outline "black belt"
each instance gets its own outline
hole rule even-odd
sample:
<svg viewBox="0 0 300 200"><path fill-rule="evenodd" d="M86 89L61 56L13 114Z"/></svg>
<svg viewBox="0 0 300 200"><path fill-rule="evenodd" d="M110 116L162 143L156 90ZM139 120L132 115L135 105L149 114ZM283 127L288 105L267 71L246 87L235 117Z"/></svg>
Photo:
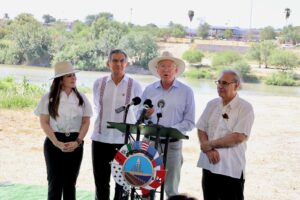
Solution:
<svg viewBox="0 0 300 200"><path fill-rule="evenodd" d="M169 139L169 141L170 143L179 141L179 139L173 138ZM161 137L160 142L160 143L165 144L167 143L167 139L162 139ZM155 141L156 139L156 137L151 137L151 135L149 139L152 141Z"/></svg>
<svg viewBox="0 0 300 200"><path fill-rule="evenodd" d="M57 139L58 140L62 142L66 142L75 141L77 138L79 134L78 132L64 132L66 133L59 132L55 132L55 135Z"/></svg>

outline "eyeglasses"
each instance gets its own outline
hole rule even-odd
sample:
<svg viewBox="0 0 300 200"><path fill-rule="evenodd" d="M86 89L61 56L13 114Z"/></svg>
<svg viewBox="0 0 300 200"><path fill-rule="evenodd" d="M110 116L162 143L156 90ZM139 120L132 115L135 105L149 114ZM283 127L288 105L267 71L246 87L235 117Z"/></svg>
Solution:
<svg viewBox="0 0 300 200"><path fill-rule="evenodd" d="M218 86L228 87L230 84L235 83L237 82L235 81L229 82L218 80L214 82L216 83L215 84Z"/></svg>

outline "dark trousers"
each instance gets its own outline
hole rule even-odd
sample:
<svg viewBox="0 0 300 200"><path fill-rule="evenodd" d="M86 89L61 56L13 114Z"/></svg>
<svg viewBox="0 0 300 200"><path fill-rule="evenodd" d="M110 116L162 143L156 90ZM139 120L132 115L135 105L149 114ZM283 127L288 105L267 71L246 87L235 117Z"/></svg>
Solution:
<svg viewBox="0 0 300 200"><path fill-rule="evenodd" d="M64 200L76 200L76 189L75 187L82 159L83 153L83 146L77 148L72 152L63 152L58 148L46 137L44 144L44 154L47 168L48 190L48 200L61 200L62 196ZM73 133L69 136L65 136L65 134L61 133L55 133L58 140L64 142L75 141L78 136L78 133Z"/></svg>
<svg viewBox="0 0 300 200"><path fill-rule="evenodd" d="M110 198L110 185L111 167L110 162L112 162L118 149L118 150L124 145L122 144L111 144L94 141L92 141L92 155L93 169L95 185L96 194L95 197L96 200L109 200ZM123 192L122 186L121 186L117 184L115 186L115 191L114 200L128 199L127 195L122 197L122 190Z"/></svg>
<svg viewBox="0 0 300 200"><path fill-rule="evenodd" d="M244 200L244 194L243 196L244 187L244 183L245 181L242 174L240 179L238 179L222 175L211 173L210 171L203 169L202 180L202 185L204 200Z"/></svg>

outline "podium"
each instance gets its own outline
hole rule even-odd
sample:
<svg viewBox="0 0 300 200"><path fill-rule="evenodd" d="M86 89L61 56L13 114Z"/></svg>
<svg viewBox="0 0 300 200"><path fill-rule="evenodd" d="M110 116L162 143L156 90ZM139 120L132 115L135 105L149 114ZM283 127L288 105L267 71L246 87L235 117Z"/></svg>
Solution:
<svg viewBox="0 0 300 200"><path fill-rule="evenodd" d="M125 139L125 144L129 143L128 142L128 134L136 134L136 141L139 141L140 135L155 137L155 148L157 149L160 142L160 137L164 137L165 143L164 142L163 159L163 163L166 168L169 140L172 139L189 139L189 137L183 134L179 131L177 129L154 124L147 125L143 124L131 124L127 123L111 122L106 122L109 124L107 128L113 128L118 130L126 134ZM164 200L164 183L161 184L160 196L160 200ZM150 200L154 200L154 196L155 190L153 190L150 194ZM131 195L131 199L133 200L135 195Z"/></svg>
<svg viewBox="0 0 300 200"><path fill-rule="evenodd" d="M106 122L110 125L107 127L112 128L114 128L122 132L126 132L126 128L129 127L129 132L135 134L139 134L149 136L157 136L157 130L159 130L159 135L160 137L180 139L189 139L189 137L181 133L181 132L174 128L166 127L160 125L152 124L148 125L142 124L119 123L120 122Z"/></svg>

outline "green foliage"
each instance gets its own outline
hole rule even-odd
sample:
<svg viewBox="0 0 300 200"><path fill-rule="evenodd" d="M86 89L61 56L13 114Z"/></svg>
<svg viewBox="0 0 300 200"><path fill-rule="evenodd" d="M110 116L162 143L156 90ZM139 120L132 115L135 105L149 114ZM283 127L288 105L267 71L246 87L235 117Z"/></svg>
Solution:
<svg viewBox="0 0 300 200"><path fill-rule="evenodd" d="M170 32L170 36L172 37L176 37L180 38L185 37L186 33L186 32L183 26L179 24L173 24L173 25L169 27Z"/></svg>
<svg viewBox="0 0 300 200"><path fill-rule="evenodd" d="M195 49L191 49L186 51L185 51L182 56L183 59L190 63L200 63L202 59L204 56L204 54L199 50Z"/></svg>
<svg viewBox="0 0 300 200"><path fill-rule="evenodd" d="M53 59L53 64L60 61L67 60L71 61L74 65L78 67L78 69L87 70L94 70L99 71L106 69L105 59L106 53L102 52L100 47L98 47L99 43L100 42L92 41L81 40L77 40L73 42L75 43L65 46L60 52L57 53Z"/></svg>
<svg viewBox="0 0 300 200"><path fill-rule="evenodd" d="M209 69L205 68L197 68L191 67L186 71L184 72L183 76L190 78L201 79L211 79L213 78L213 74Z"/></svg>
<svg viewBox="0 0 300 200"><path fill-rule="evenodd" d="M60 53L65 47L70 45L73 43L72 32L67 31L64 23L60 22L55 22L55 23L51 25L52 26L46 28L46 30L49 34L51 38L52 43L50 47L49 52L54 58L55 54Z"/></svg>
<svg viewBox="0 0 300 200"><path fill-rule="evenodd" d="M275 50L277 46L273 41L269 40L266 40L259 43L253 43L248 53L248 57L257 61L258 61L259 67L261 67L261 64L264 63L266 68L267 68L270 60L271 53Z"/></svg>
<svg viewBox="0 0 300 200"><path fill-rule="evenodd" d="M259 82L259 81L257 77L251 74L251 68L249 64L243 60L239 60L235 62L234 62L229 65L224 65L218 66L215 72L215 77L219 77L221 75L222 71L227 70L233 70L237 72L242 80L245 82Z"/></svg>
<svg viewBox="0 0 300 200"><path fill-rule="evenodd" d="M47 24L47 25L56 21L56 19L52 16L48 14L46 14L42 16L43 19L45 24Z"/></svg>
<svg viewBox="0 0 300 200"><path fill-rule="evenodd" d="M290 43L294 44L294 45L300 42L300 28L298 27L294 27L291 25L284 27L280 34L280 41L283 43L289 42Z"/></svg>
<svg viewBox="0 0 300 200"><path fill-rule="evenodd" d="M0 199L5 200L42 200L47 199L47 187L45 186L30 185L18 184L10 184L8 185L1 185L0 190ZM78 200L82 200L93 199L93 193L89 191L79 189L76 193L76 199Z"/></svg>
<svg viewBox="0 0 300 200"><path fill-rule="evenodd" d="M23 108L36 106L37 103L41 95L43 94L44 90L43 88L30 84L29 83L25 76L22 82L20 83L16 83L13 77L6 77L6 78L0 79L0 97L1 95L0 103L0 107L3 108Z"/></svg>
<svg viewBox="0 0 300 200"><path fill-rule="evenodd" d="M209 32L210 26L208 23L203 23L205 24L201 24L197 30L197 36L202 37L200 38L205 39L209 36Z"/></svg>
<svg viewBox="0 0 300 200"><path fill-rule="evenodd" d="M91 26L97 19L102 18L105 20L109 20L109 21L113 20L113 14L106 12L102 12L96 15L90 15L86 16L84 23L89 26Z"/></svg>
<svg viewBox="0 0 300 200"><path fill-rule="evenodd" d="M272 52L277 46L273 41L269 40L266 40L260 43L261 46L260 47L262 60L265 65L266 69L268 67L268 63L269 63L270 56Z"/></svg>
<svg viewBox="0 0 300 200"><path fill-rule="evenodd" d="M291 72L276 72L278 73L274 73L267 77L266 78L265 83L268 85L287 86L295 86L296 84L295 78L295 74Z"/></svg>
<svg viewBox="0 0 300 200"><path fill-rule="evenodd" d="M224 32L224 37L225 39L229 39L232 38L233 34L233 31L230 29L226 29Z"/></svg>
<svg viewBox="0 0 300 200"><path fill-rule="evenodd" d="M234 51L222 51L224 52L220 52L215 55L212 60L212 66L216 67L217 66L222 66L220 65L228 66L235 62L243 60L240 54L238 52Z"/></svg>
<svg viewBox="0 0 300 200"><path fill-rule="evenodd" d="M260 34L261 40L274 40L276 37L276 33L273 27L269 26L268 26L264 28L260 31Z"/></svg>
<svg viewBox="0 0 300 200"><path fill-rule="evenodd" d="M102 51L107 55L110 51L110 50L115 48L117 47L119 43L121 38L129 32L129 30L127 26L118 22L107 19L103 17L99 17L92 25L91 31L92 33L93 39L96 40L100 41Z"/></svg>
<svg viewBox="0 0 300 200"><path fill-rule="evenodd" d="M261 48L260 50L261 46L260 43L252 43L251 46L250 50L248 52L247 57L250 59L254 60L258 62L259 67L261 67L262 61Z"/></svg>
<svg viewBox="0 0 300 200"><path fill-rule="evenodd" d="M14 43L17 50L22 56L25 60L19 60L18 63L22 63L24 61L29 64L35 64L40 57L45 57L48 53L51 43L51 39L48 33L38 21L34 19L32 15L28 14L19 14L9 27L10 31L10 38ZM50 60L49 62L41 65L49 65Z"/></svg>
<svg viewBox="0 0 300 200"><path fill-rule="evenodd" d="M157 53L158 48L155 39L149 34L144 32L140 32L134 33L136 32L131 32L122 38L119 45L120 48L125 49L128 54L128 55L132 60L132 64L136 65L140 65L144 67L145 68L147 68L148 63L150 60L158 55L158 51Z"/></svg>
<svg viewBox="0 0 300 200"><path fill-rule="evenodd" d="M298 59L296 55L292 52L285 50L277 50L273 52L270 58L270 63L275 66L284 71L286 70L290 70L295 67L297 66L299 60Z"/></svg>
<svg viewBox="0 0 300 200"><path fill-rule="evenodd" d="M130 32L140 32L151 33L152 36L156 38L157 37L163 37L163 33L162 35L160 31L162 29L158 28L155 24L148 24L145 26L135 25L131 25L130 28Z"/></svg>

